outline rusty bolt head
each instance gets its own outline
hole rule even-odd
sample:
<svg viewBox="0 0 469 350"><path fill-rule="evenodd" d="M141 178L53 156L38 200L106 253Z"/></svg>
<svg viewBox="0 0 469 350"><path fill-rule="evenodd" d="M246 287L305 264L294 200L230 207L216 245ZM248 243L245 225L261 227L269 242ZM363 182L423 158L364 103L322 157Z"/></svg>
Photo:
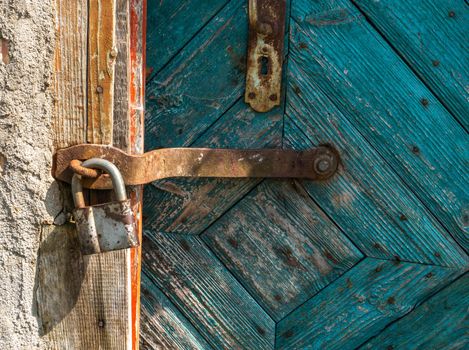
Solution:
<svg viewBox="0 0 469 350"><path fill-rule="evenodd" d="M314 162L314 169L318 174L322 175L333 174L337 167L337 162L336 160L332 154L322 154L317 157Z"/></svg>
<svg viewBox="0 0 469 350"><path fill-rule="evenodd" d="M96 92L99 94L103 93L103 88L101 86L97 86L96 88Z"/></svg>

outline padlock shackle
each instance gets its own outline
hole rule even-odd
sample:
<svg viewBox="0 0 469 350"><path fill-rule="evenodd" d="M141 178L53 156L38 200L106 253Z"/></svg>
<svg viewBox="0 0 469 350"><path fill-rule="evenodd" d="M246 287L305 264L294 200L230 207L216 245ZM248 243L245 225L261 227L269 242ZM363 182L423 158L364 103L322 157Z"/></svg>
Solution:
<svg viewBox="0 0 469 350"><path fill-rule="evenodd" d="M99 169L107 173L110 177L112 181L113 187L116 197L116 201L123 201L127 200L125 185L123 178L118 168L114 164L107 160L99 158L92 158L85 161L81 164L84 167ZM81 208L85 207L85 203L83 193L83 189L81 181L81 176L77 174L74 174L72 180L72 192L74 203L76 208Z"/></svg>

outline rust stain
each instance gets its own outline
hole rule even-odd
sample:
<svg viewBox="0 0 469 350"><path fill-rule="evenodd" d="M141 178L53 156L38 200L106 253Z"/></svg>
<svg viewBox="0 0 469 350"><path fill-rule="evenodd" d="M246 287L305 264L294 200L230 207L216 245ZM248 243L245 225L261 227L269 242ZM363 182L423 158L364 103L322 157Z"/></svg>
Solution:
<svg viewBox="0 0 469 350"><path fill-rule="evenodd" d="M4 64L9 64L10 60L9 51L9 43L7 39L1 38L0 39L0 59L3 63Z"/></svg>
<svg viewBox="0 0 469 350"><path fill-rule="evenodd" d="M275 106L280 105L282 74L284 37L286 12L286 0L249 0L249 33L247 66L245 100L256 112L266 112L270 110Z"/></svg>

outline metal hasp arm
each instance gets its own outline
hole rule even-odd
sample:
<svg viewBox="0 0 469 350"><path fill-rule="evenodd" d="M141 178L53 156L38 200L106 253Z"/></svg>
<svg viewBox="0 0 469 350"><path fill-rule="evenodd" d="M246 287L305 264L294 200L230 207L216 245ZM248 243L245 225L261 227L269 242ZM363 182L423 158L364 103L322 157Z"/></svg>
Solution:
<svg viewBox="0 0 469 350"><path fill-rule="evenodd" d="M334 174L337 168L339 160L338 154L331 148L323 146L303 151L272 149L244 150L236 149L178 148L157 149L141 155L131 155L111 146L88 144L83 144L59 150L54 157L53 175L56 179L70 183L74 172L81 172L75 164L73 171L70 165L75 160L84 160L92 158L101 158L109 160L117 166L122 174L126 185L139 185L166 178L181 177L210 177L233 178L300 178L314 180L325 180ZM95 189L109 189L113 187L108 176L102 175L94 179L86 179L83 183L84 187ZM88 169L83 169L83 176L93 176Z"/></svg>
<svg viewBox="0 0 469 350"><path fill-rule="evenodd" d="M256 112L266 112L270 110L275 106L280 105L281 93L284 38L286 15L286 0L249 0L249 30L245 100Z"/></svg>

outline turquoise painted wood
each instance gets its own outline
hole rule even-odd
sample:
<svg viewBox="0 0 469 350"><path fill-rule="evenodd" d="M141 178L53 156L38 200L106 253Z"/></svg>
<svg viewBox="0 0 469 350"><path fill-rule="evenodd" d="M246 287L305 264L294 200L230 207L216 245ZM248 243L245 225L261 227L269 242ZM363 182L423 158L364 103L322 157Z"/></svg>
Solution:
<svg viewBox="0 0 469 350"><path fill-rule="evenodd" d="M277 344L279 349L354 349L370 338L377 335L385 326L409 312L424 299L428 297L447 283L451 281L459 271L454 269L407 263L397 263L368 258L362 262L358 264L339 279L330 284L323 292L310 299L294 311L279 323L277 328L278 340Z"/></svg>
<svg viewBox="0 0 469 350"><path fill-rule="evenodd" d="M243 102L247 38L247 0L178 1L148 1L147 65L150 71L147 84L145 149L164 147L280 148L306 149L327 143L342 155L338 173L325 183L293 180L168 179L147 185L144 192L144 220L141 347L145 349L461 349L469 347L467 334L469 245L469 165L467 44L463 40L469 31L468 6L462 1L289 0L282 105L267 113L255 113Z"/></svg>
<svg viewBox="0 0 469 350"><path fill-rule="evenodd" d="M467 43L469 15L468 3L464 1L430 0L413 1L401 1L383 0L379 1L365 0L354 0L358 7L389 43L413 69L439 100L456 118L468 131L469 127L469 106L467 102L469 97L469 47Z"/></svg>

